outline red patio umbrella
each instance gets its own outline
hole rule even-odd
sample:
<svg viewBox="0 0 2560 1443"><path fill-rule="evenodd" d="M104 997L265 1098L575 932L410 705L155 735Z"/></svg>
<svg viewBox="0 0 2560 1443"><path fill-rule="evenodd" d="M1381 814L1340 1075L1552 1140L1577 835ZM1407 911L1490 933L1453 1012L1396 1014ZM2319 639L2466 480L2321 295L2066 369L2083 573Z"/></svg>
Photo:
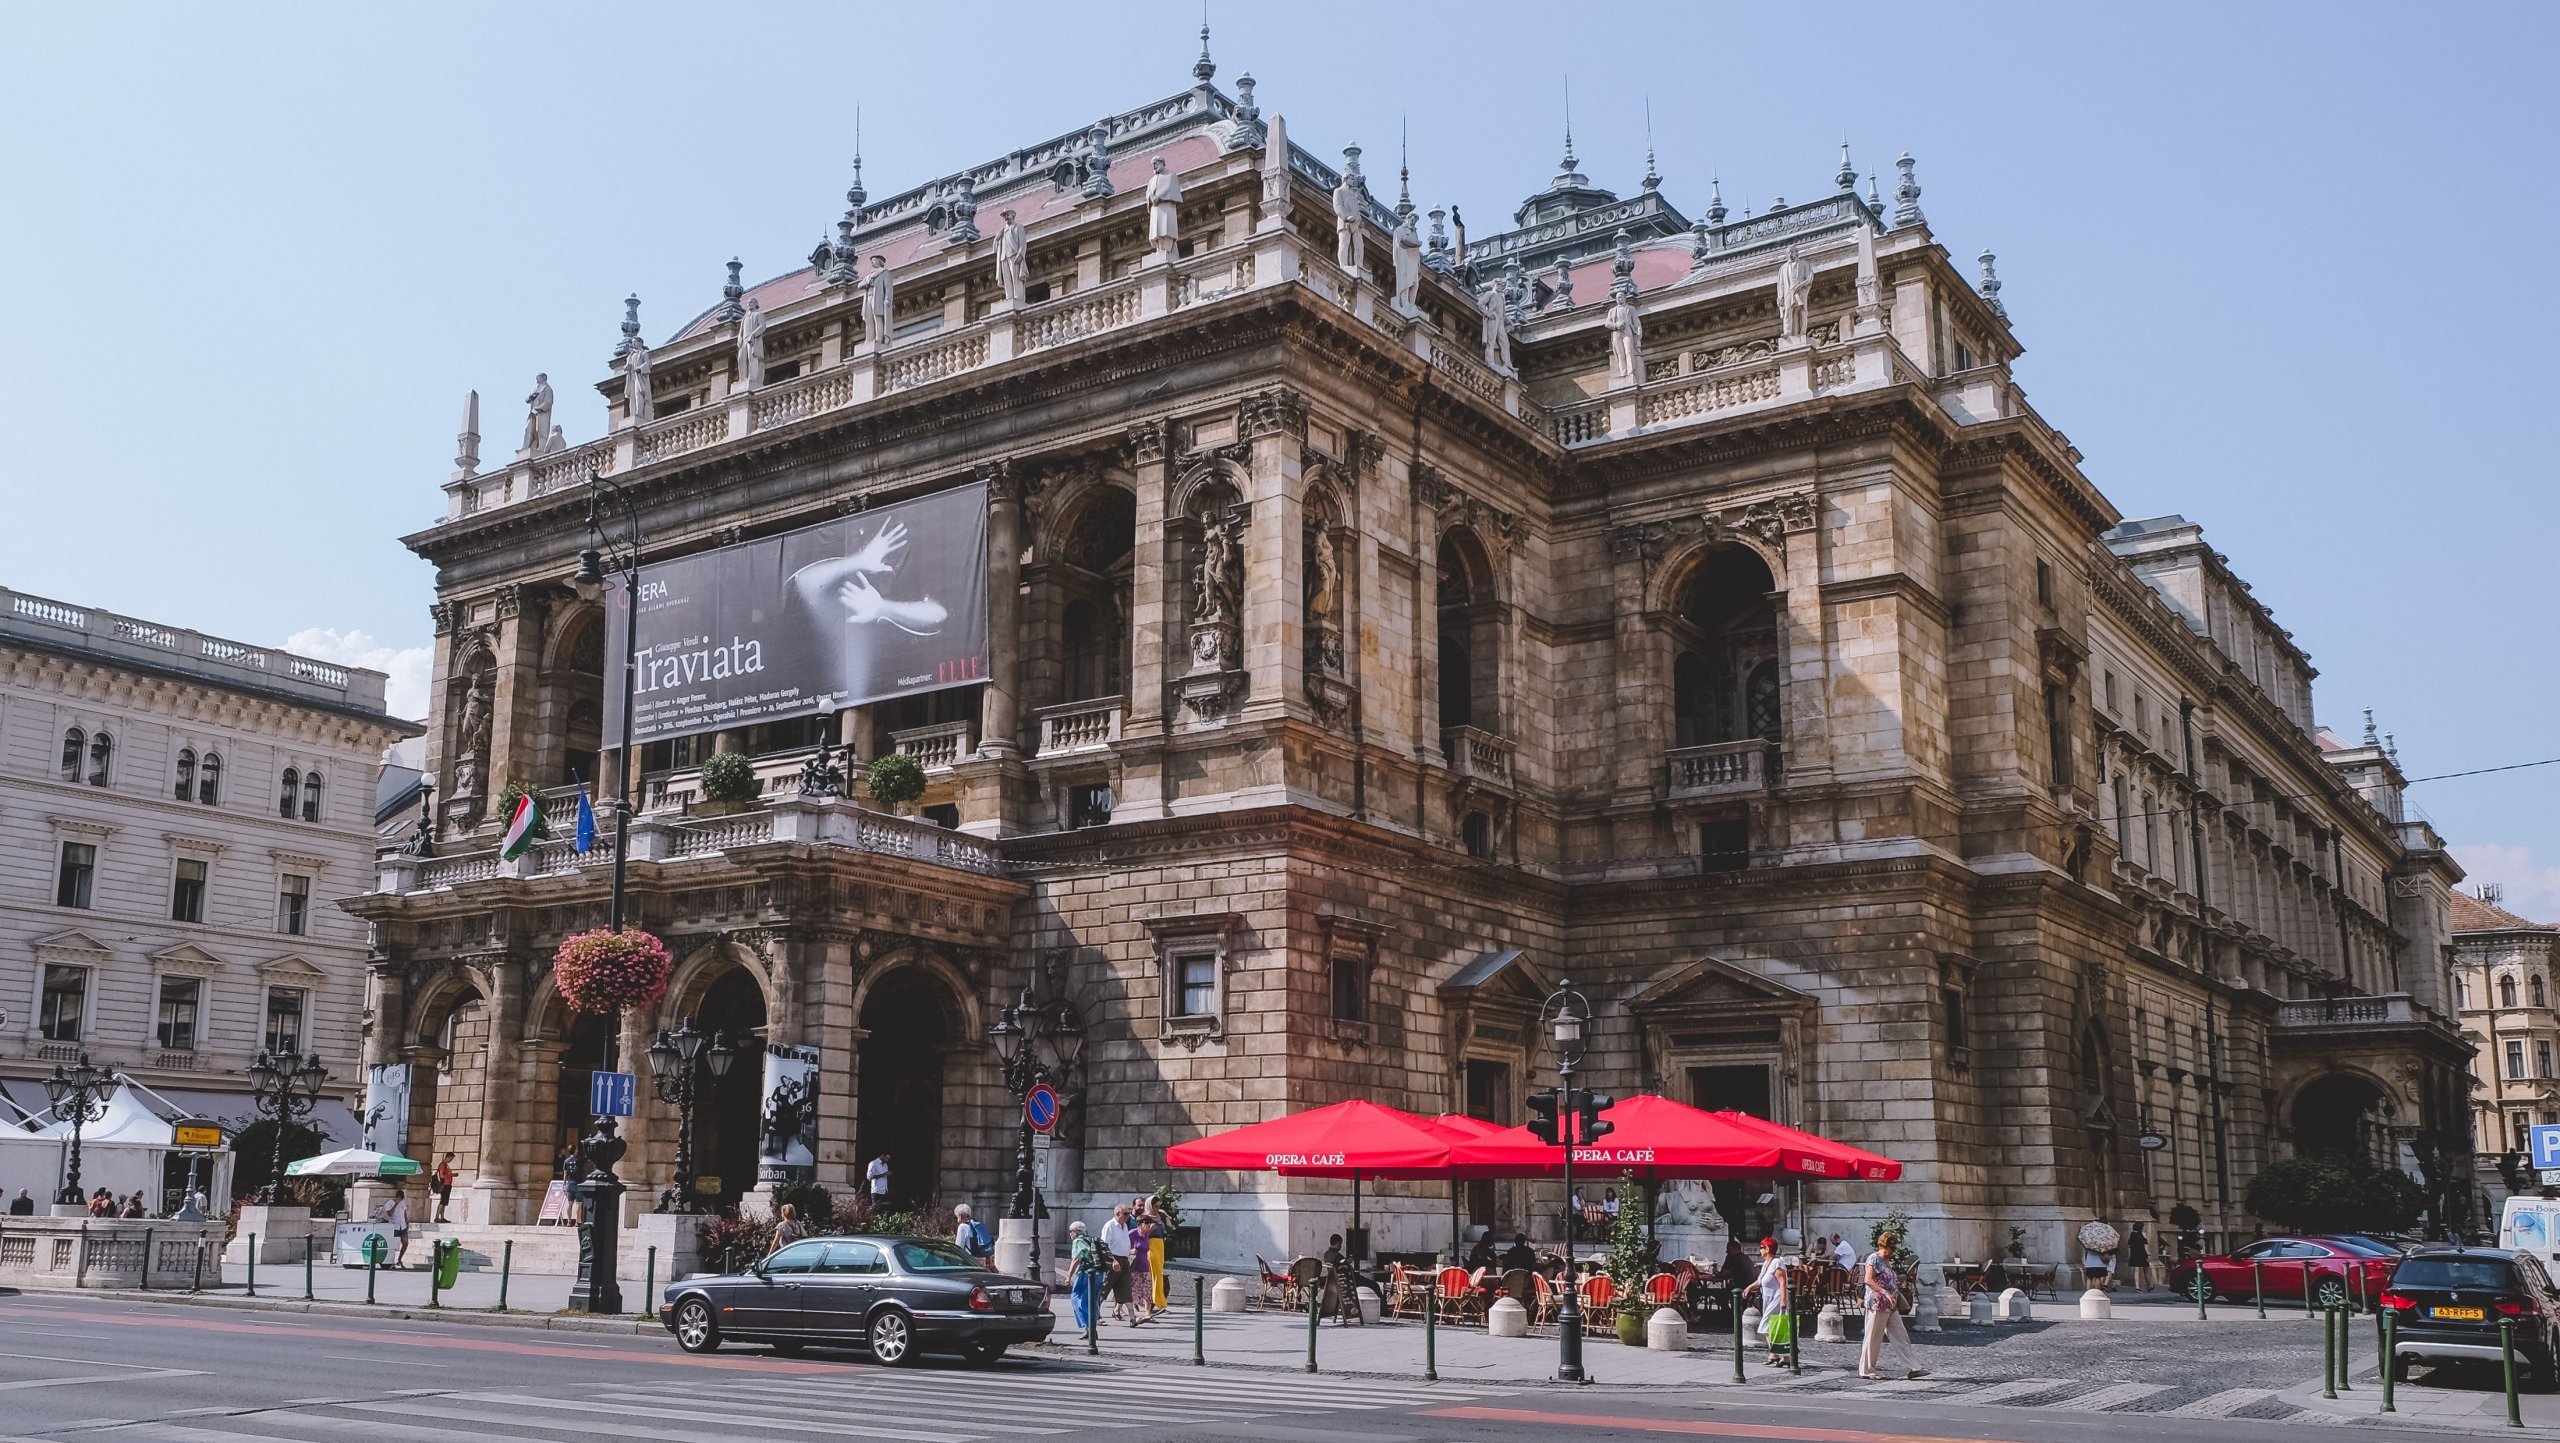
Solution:
<svg viewBox="0 0 2560 1443"><path fill-rule="evenodd" d="M1817 1170L1807 1166L1803 1175L1837 1177L1867 1181L1894 1181L1902 1175L1902 1164L1883 1155L1740 1112L1720 1111L1713 1115L1754 1132L1773 1137L1782 1143L1798 1146L1825 1165Z"/></svg>
<svg viewBox="0 0 2560 1443"><path fill-rule="evenodd" d="M1834 1164L1814 1149L1751 1129L1735 1126L1726 1114L1709 1113L1653 1094L1621 1099L1603 1115L1616 1127L1598 1143L1574 1148L1574 1168L1597 1174L1634 1171L1655 1179L1765 1178L1796 1175L1821 1175ZM1538 1139L1523 1126L1459 1143L1450 1150L1447 1162L1455 1177L1560 1177L1564 1167L1561 1147Z"/></svg>
<svg viewBox="0 0 2560 1443"><path fill-rule="evenodd" d="M1283 1175L1349 1178L1352 1184L1352 1229L1360 1228L1360 1181L1364 1178L1438 1179L1452 1176L1447 1167L1450 1150L1462 1134L1436 1121L1371 1102L1356 1099L1241 1127L1166 1149L1168 1167L1272 1172Z"/></svg>

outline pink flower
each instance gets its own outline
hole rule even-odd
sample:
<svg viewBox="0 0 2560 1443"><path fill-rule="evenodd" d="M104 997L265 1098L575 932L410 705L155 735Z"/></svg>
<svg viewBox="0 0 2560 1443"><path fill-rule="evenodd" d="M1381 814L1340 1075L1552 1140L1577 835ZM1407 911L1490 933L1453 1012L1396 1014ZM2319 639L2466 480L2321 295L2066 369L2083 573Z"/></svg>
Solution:
<svg viewBox="0 0 2560 1443"><path fill-rule="evenodd" d="M627 928L618 935L605 928L572 935L562 941L554 957L554 983L562 999L574 1011L595 1014L613 1014L652 1006L664 996L674 961L662 940L638 928Z"/></svg>

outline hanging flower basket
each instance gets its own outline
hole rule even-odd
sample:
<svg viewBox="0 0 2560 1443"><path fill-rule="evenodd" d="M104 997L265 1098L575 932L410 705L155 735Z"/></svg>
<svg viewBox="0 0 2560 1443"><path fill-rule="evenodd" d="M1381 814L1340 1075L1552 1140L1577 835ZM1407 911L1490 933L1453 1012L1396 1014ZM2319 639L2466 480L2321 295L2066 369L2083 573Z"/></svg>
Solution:
<svg viewBox="0 0 2560 1443"><path fill-rule="evenodd" d="M562 941L554 957L554 983L562 999L575 1012L610 1015L654 1005L666 994L673 956L658 937L633 927L617 934L605 928L572 935Z"/></svg>

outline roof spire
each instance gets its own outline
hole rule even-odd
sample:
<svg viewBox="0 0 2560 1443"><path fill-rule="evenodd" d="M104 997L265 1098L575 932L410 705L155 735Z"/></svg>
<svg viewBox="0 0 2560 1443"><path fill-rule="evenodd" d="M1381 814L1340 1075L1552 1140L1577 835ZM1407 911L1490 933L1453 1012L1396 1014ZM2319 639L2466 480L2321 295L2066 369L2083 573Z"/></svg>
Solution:
<svg viewBox="0 0 2560 1443"><path fill-rule="evenodd" d="M867 201L867 193L862 184L861 109L857 104L854 121L853 182L847 193L848 202L853 218L858 222L860 218L859 213Z"/></svg>
<svg viewBox="0 0 2560 1443"><path fill-rule="evenodd" d="M1208 4L1203 0L1203 21L1200 31L1201 55L1192 68L1192 72L1200 86L1208 86L1216 73L1216 67L1210 55L1210 29L1208 21Z"/></svg>
<svg viewBox="0 0 2560 1443"><path fill-rule="evenodd" d="M2363 711L2362 745L2369 747L2379 745L2373 709L2367 706Z"/></svg>
<svg viewBox="0 0 2560 1443"><path fill-rule="evenodd" d="M1415 208L1410 195L1409 178L1409 119L1400 116L1399 147L1399 199L1396 209L1399 217L1412 215Z"/></svg>
<svg viewBox="0 0 2560 1443"><path fill-rule="evenodd" d="M1721 197L1720 184L1720 176L1711 177L1711 192L1710 205L1705 214L1707 222L1711 225L1720 227L1724 224L1728 212Z"/></svg>
<svg viewBox="0 0 2560 1443"><path fill-rule="evenodd" d="M1858 174L1851 161L1848 140L1844 137L1841 148L1839 167L1835 179L1840 190L1844 193L1854 195Z"/></svg>
<svg viewBox="0 0 2560 1443"><path fill-rule="evenodd" d="M1996 258L1993 252L1987 248L1978 257L1981 267L1981 275L1978 288L1990 310L2003 320L2007 319L2007 313L1999 297L2002 284L1996 274L1994 266Z"/></svg>
<svg viewBox="0 0 2560 1443"><path fill-rule="evenodd" d="M1898 228L1925 224L1919 202L1921 189L1914 176L1915 162L1909 151L1904 151L1895 162L1901 175L1897 185L1894 225Z"/></svg>
<svg viewBox="0 0 2560 1443"><path fill-rule="evenodd" d="M1884 212L1878 185L1877 177L1871 174L1867 177L1869 184L1867 203L1868 209L1879 219L1883 216Z"/></svg>
<svg viewBox="0 0 2560 1443"><path fill-rule="evenodd" d="M1564 146L1560 169L1564 173L1573 173L1577 167L1570 118L1570 81L1568 73L1563 79L1564 131Z"/></svg>
<svg viewBox="0 0 2560 1443"><path fill-rule="evenodd" d="M1646 168L1642 183L1643 189L1648 192L1658 191L1661 184L1661 177L1658 171L1650 114L1649 94L1644 101L1645 128L1647 141Z"/></svg>

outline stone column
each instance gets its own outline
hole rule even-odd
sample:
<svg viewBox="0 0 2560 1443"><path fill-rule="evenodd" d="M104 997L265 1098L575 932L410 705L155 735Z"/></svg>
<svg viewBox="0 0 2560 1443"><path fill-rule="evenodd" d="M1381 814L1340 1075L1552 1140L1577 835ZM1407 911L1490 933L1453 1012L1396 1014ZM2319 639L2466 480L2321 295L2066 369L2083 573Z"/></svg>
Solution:
<svg viewBox="0 0 2560 1443"><path fill-rule="evenodd" d="M490 813L494 817L496 799L511 780L537 786L542 780L536 773L544 740L539 725L538 678L545 604L538 590L513 584L500 587L495 601L498 626L490 765L486 787Z"/></svg>
<svg viewBox="0 0 2560 1443"><path fill-rule="evenodd" d="M1784 535L1783 577L1784 600L1777 619L1783 683L1782 707L1786 786L1825 785L1834 777L1828 716L1829 684L1829 649L1822 589L1821 551L1826 532L1819 522L1819 499L1809 503L1810 519L1801 529L1791 527Z"/></svg>
<svg viewBox="0 0 2560 1443"><path fill-rule="evenodd" d="M479 1204L474 1220L484 1223L515 1220L519 1198L516 1183L522 1119L527 1103L520 1052L524 1028L524 966L517 958L497 957L490 962L491 994L483 1001L487 1030L482 1069L477 1177L472 1184ZM431 1169L434 1160L423 1159Z"/></svg>
<svg viewBox="0 0 2560 1443"><path fill-rule="evenodd" d="M796 1042L820 1048L816 1181L833 1196L850 1197L859 1182L861 1160L855 1156L859 1048L867 1034L857 1027L854 996L863 960L856 955L861 944L854 936L837 933L811 943L808 960L812 972L797 1006L799 1031Z"/></svg>
<svg viewBox="0 0 2560 1443"><path fill-rule="evenodd" d="M623 1013L618 1019L619 1042L613 1070L637 1074L634 1117L619 1120L618 1133L629 1141L629 1150L616 1171L627 1187L624 1197L625 1218L654 1209L658 1189L665 1184L672 1156L672 1137L660 1143L660 1131L646 1111L651 1093L645 1053L652 1036L653 1017L637 1010Z"/></svg>
<svg viewBox="0 0 2560 1443"><path fill-rule="evenodd" d="M1644 615L1648 578L1663 555L1664 541L1650 525L1638 522L1611 531L1614 640L1616 788L1623 792L1654 792L1663 764L1653 712L1668 706L1659 666L1658 640Z"/></svg>
<svg viewBox="0 0 2560 1443"><path fill-rule="evenodd" d="M1240 412L1239 438L1252 447L1245 497L1251 509L1245 530L1242 640L1248 690L1242 714L1249 718L1312 715L1305 694L1303 606L1304 453L1307 417L1305 398L1283 387L1250 395Z"/></svg>
<svg viewBox="0 0 2560 1443"><path fill-rule="evenodd" d="M1132 743L1145 738L1161 741L1167 729L1168 666L1187 656L1187 642L1181 638L1178 562L1167 527L1170 482L1166 422L1155 420L1132 424L1127 432L1130 464L1134 477L1134 545L1129 614L1130 645L1124 737ZM1161 812L1167 803L1161 755L1123 747L1120 813L1131 818Z"/></svg>
<svg viewBox="0 0 2560 1443"><path fill-rule="evenodd" d="M424 773L432 780L439 802L447 792L448 747L453 719L448 712L447 704L454 667L457 603L441 600L430 605L434 648L428 716L426 720Z"/></svg>
<svg viewBox="0 0 2560 1443"><path fill-rule="evenodd" d="M980 466L979 475L988 487L989 677L982 704L980 751L989 758L1006 759L1020 757L1020 674L1019 600L1024 491L1031 477L1005 460Z"/></svg>

